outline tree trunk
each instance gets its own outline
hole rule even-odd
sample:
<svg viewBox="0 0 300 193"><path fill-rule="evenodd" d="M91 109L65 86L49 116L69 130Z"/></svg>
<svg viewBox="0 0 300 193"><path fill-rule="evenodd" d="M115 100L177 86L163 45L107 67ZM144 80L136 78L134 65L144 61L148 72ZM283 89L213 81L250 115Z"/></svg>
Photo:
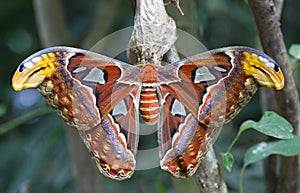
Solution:
<svg viewBox="0 0 300 193"><path fill-rule="evenodd" d="M284 42L277 13L275 5L272 0L250 0L250 4L254 15L263 49L268 54L275 59L282 69L285 79L285 88L281 91L275 93L276 102L278 107L278 112L288 120L293 125L295 134L300 135L300 112L299 97L291 69L286 48ZM282 157L281 160L280 173L277 182L276 193L295 193L298 191L299 183L299 156L293 157Z"/></svg>

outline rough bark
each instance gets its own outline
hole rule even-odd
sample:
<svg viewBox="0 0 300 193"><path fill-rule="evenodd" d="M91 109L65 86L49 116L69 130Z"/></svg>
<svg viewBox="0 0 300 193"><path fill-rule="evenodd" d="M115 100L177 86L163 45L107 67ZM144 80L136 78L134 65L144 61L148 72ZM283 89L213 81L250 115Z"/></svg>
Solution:
<svg viewBox="0 0 300 193"><path fill-rule="evenodd" d="M280 163L277 155L272 155L270 156L264 160L264 167L265 187L265 191L266 193L275 192L276 188L277 188L278 168L280 165ZM277 106L275 98L275 92L273 89L265 88L261 88L261 103L263 111L277 111ZM276 8L276 12L279 19L281 16L283 5L283 0L276 0L275 2ZM267 139L268 141L272 141L276 140L276 139L272 137L268 137ZM259 42L257 43L260 45L260 49L261 47L261 43Z"/></svg>
<svg viewBox="0 0 300 193"><path fill-rule="evenodd" d="M210 148L204 159L201 163L196 173L196 179L201 193L226 193L228 192L227 187L223 179L219 165L214 152L212 148Z"/></svg>
<svg viewBox="0 0 300 193"><path fill-rule="evenodd" d="M167 15L164 5L164 2L161 0L136 0L136 6L134 22L134 28L128 46L127 53L128 59L131 64L144 63L149 63L160 64L162 58L165 53L170 49L177 39L176 34L176 26L174 20Z"/></svg>
<svg viewBox="0 0 300 193"><path fill-rule="evenodd" d="M268 54L275 59L280 66L282 70L285 77L285 88L281 91L275 93L276 102L278 106L278 112L288 120L293 125L295 134L299 135L300 131L299 121L300 117L299 102L299 96L296 88L295 83L289 62L286 48L284 42L281 30L280 29L280 25L274 2L271 0L250 0L250 4L254 15L263 49ZM277 179L277 183L276 192L279 193L287 192L292 193L296 193L299 186L299 161L298 156L286 158L282 157L281 162L279 178Z"/></svg>

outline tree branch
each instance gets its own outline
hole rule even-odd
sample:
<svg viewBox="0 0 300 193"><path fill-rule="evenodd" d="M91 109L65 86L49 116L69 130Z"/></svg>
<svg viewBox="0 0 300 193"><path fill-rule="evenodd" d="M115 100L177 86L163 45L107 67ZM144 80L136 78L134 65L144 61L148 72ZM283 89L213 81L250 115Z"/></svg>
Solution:
<svg viewBox="0 0 300 193"><path fill-rule="evenodd" d="M219 165L214 152L213 148L211 147L207 153L204 159L200 164L200 165L196 173L196 179L201 193L226 193L228 192L227 187L223 179Z"/></svg>
<svg viewBox="0 0 300 193"><path fill-rule="evenodd" d="M53 46L55 45L68 44L69 42L69 36L63 10L62 4L60 0L34 0L33 3L35 12L35 16L39 33L41 44L45 47Z"/></svg>
<svg viewBox="0 0 300 193"><path fill-rule="evenodd" d="M134 22L134 28L128 46L127 52L128 60L131 64L142 63L149 63L160 64L161 60L163 56L173 45L177 39L176 34L176 26L174 20L167 15L164 5L164 2L161 0L137 0L136 7Z"/></svg>
<svg viewBox="0 0 300 193"><path fill-rule="evenodd" d="M120 6L121 2L122 1L116 0L112 0L108 1L99 1L97 7L96 15L90 29L88 30L87 34L83 40L81 44L81 47L89 49L90 48L99 40L109 33L109 31L112 26L114 19L117 14L119 10L118 7ZM106 19L101 19L104 18Z"/></svg>
<svg viewBox="0 0 300 193"><path fill-rule="evenodd" d="M264 163L264 168L265 188L265 192L269 193L270 192L275 192L277 188L277 179L279 175L278 172L278 168L280 165L280 161L279 163L278 158L279 156L275 155L271 155L263 161ZM275 98L275 91L272 89L263 87L262 89L261 87L261 103L263 111L276 111L277 109L277 104ZM276 9L276 13L279 19L281 16L281 14L283 6L283 1L285 0L277 0L275 1ZM272 141L276 140L276 139L272 137L268 137L267 139L268 141ZM259 42L260 47L261 47L261 43Z"/></svg>
<svg viewBox="0 0 300 193"><path fill-rule="evenodd" d="M199 25L197 17L197 8L196 1L183 1L180 5L182 9L183 12L185 13L184 16L180 14L180 13L177 8L173 5L166 6L166 8L169 14L176 22L176 24L177 28L185 31L197 38L199 37ZM171 2L173 0L169 1Z"/></svg>
<svg viewBox="0 0 300 193"><path fill-rule="evenodd" d="M278 19L278 15L276 13L276 9L273 0L250 0L250 4L252 8L260 38L264 51L276 60L279 64L282 70L285 77L285 88L281 91L276 93L275 95L279 113L287 119L293 126L295 130L294 132L299 135L300 131L300 120L299 102L298 100L299 96L296 88L295 83L289 62L286 48L284 42ZM288 158L282 158L282 160L280 172L280 176L278 180L278 186L276 192L281 193L282 192L296 193L299 185L299 170L298 157L292 157Z"/></svg>

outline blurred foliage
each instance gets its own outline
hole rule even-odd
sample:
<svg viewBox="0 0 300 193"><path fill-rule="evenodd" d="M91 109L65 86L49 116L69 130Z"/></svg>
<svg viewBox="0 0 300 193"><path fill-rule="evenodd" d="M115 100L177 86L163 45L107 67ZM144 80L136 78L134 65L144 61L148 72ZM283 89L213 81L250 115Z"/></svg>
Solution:
<svg viewBox="0 0 300 193"><path fill-rule="evenodd" d="M0 192L14 193L19 192L23 193L48 192L63 193L76 192L72 178L71 165L64 133L66 127L56 114L52 113L34 119L0 136ZM0 84L2 90L0 100L0 121L3 123L31 112L45 105L38 92L34 90L29 90L16 93L11 88L11 77L20 62L30 54L41 48L34 16L32 1L28 0L0 0L0 21L1 25L0 38L1 61ZM209 48L213 48L231 45L244 45L255 47L256 43L256 30L251 11L246 1L236 0L197 0L197 18L199 22L199 39ZM132 179L125 182L116 182L108 179L104 179L108 192L115 192L114 185L120 183L123 188L117 192L139 192L146 193L155 192L162 193L175 191L172 187L171 176L157 168L144 171L136 171ZM84 36L91 22L91 18L95 16L96 5L99 0L63 0L65 12L74 45L77 45ZM253 119L258 120L261 115L261 110L257 94L248 105L241 112L234 121L225 126L215 146L216 152L225 151L237 132L240 123L247 119ZM287 46L300 42L300 1L285 1L282 19L282 28ZM262 163L250 165L251 171L246 173L244 190L251 188L251 192L262 192L264 188L262 180ZM262 135L249 131L242 136L236 148L232 149L238 167L240 164L246 148L263 139ZM133 13L128 0L122 7L116 7L119 11L110 30L112 32L133 25ZM237 192L240 168L234 167L231 173L224 172L224 176L228 185L230 192ZM157 143L146 138L142 143L150 144ZM183 10L185 14L189 14L189 10Z"/></svg>
<svg viewBox="0 0 300 193"><path fill-rule="evenodd" d="M292 44L290 48L289 47L290 61L292 66L292 70L295 71L300 67L300 44Z"/></svg>

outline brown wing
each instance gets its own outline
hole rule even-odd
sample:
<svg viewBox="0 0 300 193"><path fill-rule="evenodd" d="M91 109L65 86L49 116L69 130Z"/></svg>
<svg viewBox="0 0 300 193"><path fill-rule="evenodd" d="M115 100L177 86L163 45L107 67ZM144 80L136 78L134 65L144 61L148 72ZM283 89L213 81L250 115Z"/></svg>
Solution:
<svg viewBox="0 0 300 193"><path fill-rule="evenodd" d="M161 84L159 89L164 100L159 128L159 137L161 146L161 166L176 176L188 176L195 171L200 161L203 157L224 123L231 120L251 98L257 89L259 85L271 87L278 89L282 89L284 79L278 66L272 59L261 52L250 48L240 47L228 47L207 52L175 63L167 66L159 71ZM179 105L182 112L180 118L171 112L177 109L174 105L174 101Z"/></svg>
<svg viewBox="0 0 300 193"><path fill-rule="evenodd" d="M75 48L63 47L53 47L41 51L31 56L20 64L13 78L13 86L16 90L20 90L30 88L38 88L48 102L69 125L78 129L92 157L96 162L101 172L108 177L115 179L122 180L130 177L134 170L135 166L135 154L137 149L138 131L137 95L136 90L140 87L136 80L139 69L108 57Z"/></svg>
<svg viewBox="0 0 300 193"><path fill-rule="evenodd" d="M206 153L211 139L208 138L206 134L210 132L208 127L198 122L196 118L175 98L170 94L164 96L162 112L161 110L160 117L158 124L158 141L160 149L160 157L161 159L160 164L162 169L165 170L178 177L187 177L193 175L203 157Z"/></svg>
<svg viewBox="0 0 300 193"><path fill-rule="evenodd" d="M136 165L135 158L138 142L139 123L138 118L137 106L135 104L133 95L128 95L118 103L108 115L104 117L99 125L92 129L87 131L80 131L82 138L90 152L91 156L95 161L101 173L110 178L118 180L123 180L129 178L133 173Z"/></svg>

